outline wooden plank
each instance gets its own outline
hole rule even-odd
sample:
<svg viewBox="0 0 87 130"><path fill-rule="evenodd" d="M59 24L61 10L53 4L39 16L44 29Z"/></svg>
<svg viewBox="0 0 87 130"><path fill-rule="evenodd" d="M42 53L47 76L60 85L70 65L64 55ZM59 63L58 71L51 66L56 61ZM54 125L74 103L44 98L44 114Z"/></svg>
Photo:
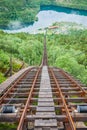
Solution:
<svg viewBox="0 0 87 130"><path fill-rule="evenodd" d="M39 97L38 102L53 102L53 98L40 98Z"/></svg>
<svg viewBox="0 0 87 130"><path fill-rule="evenodd" d="M65 92L70 91L78 91L80 89L76 87L74 88L75 87L71 88L73 87L69 88L71 87L67 88L64 87L60 89ZM61 86L60 85L60 87L61 87Z"/></svg>
<svg viewBox="0 0 87 130"><path fill-rule="evenodd" d="M65 130L63 129L58 129L54 127L43 127L37 128L39 127L33 129L36 130Z"/></svg>
<svg viewBox="0 0 87 130"><path fill-rule="evenodd" d="M53 99L52 96L52 92L49 76L47 66L43 66L42 73L40 88L39 94L38 105L36 113L36 116L43 117L43 116L47 118L43 120L44 119L39 119L35 120L35 128L39 127L43 127L44 129L45 130L49 127L56 127L57 130L57 120L55 119L51 119L51 118L48 120L49 115L50 117L54 117L53 116L55 117L55 112ZM48 129L50 130L50 128Z"/></svg>
<svg viewBox="0 0 87 130"><path fill-rule="evenodd" d="M34 128L34 130L42 130L42 128Z"/></svg>
<svg viewBox="0 0 87 130"><path fill-rule="evenodd" d="M42 102L38 102L38 106L46 107L44 106L48 107L52 106L53 108L54 104L53 102L49 103L51 102L44 102L46 103Z"/></svg>
<svg viewBox="0 0 87 130"><path fill-rule="evenodd" d="M35 120L35 127L39 127L37 126L42 127L57 127L57 124L55 119L45 120L40 120L42 119L38 120Z"/></svg>
<svg viewBox="0 0 87 130"><path fill-rule="evenodd" d="M23 69L18 72L9 78L4 82L1 84L0 85L0 94L4 93L4 91L6 91L10 85L14 82L25 72L29 69L33 68L32 67L28 67L28 68Z"/></svg>
<svg viewBox="0 0 87 130"><path fill-rule="evenodd" d="M52 98L52 94L47 95L49 94L42 94L44 95L39 94L39 98L43 98L44 97L48 98Z"/></svg>
<svg viewBox="0 0 87 130"><path fill-rule="evenodd" d="M37 116L39 115L27 115L25 119L25 121L28 121L26 122L31 121L42 119L46 120L51 119L55 119L59 122L67 122L67 119L65 115L49 115L48 117L45 115L42 116L42 115ZM6 117L6 115L3 116L3 114L0 114L0 122L15 122L19 120L20 116L18 115L14 116L16 115L13 116L12 114L12 116L10 115ZM80 122L84 122L87 121L87 116L84 116L84 114L77 114L79 115L74 115L76 116L72 115L74 121L77 122L75 121L79 122L82 121ZM79 129L79 128L78 127L78 129ZM86 129L87 129L87 128L86 127Z"/></svg>
<svg viewBox="0 0 87 130"><path fill-rule="evenodd" d="M59 122L67 122L68 121L66 116L64 115L48 115L48 117L45 115L41 116L43 115L31 115L33 116L27 115L26 119L29 121L29 120L42 119L55 119ZM75 122L77 121L78 122L82 121L83 122L87 121L87 116L84 116L84 114L79 114L74 116L73 114L72 117Z"/></svg>
<svg viewBox="0 0 87 130"><path fill-rule="evenodd" d="M11 92L16 91L21 93L23 92L27 92L31 89L29 88L19 88L18 91L16 87L14 90L13 88Z"/></svg>
<svg viewBox="0 0 87 130"><path fill-rule="evenodd" d="M55 116L55 112L45 112L41 111L43 112L36 112L37 117L38 116L43 116L41 117L46 116L48 116L46 117L51 116Z"/></svg>
<svg viewBox="0 0 87 130"><path fill-rule="evenodd" d="M40 111L44 112L47 111L45 112L49 111L47 112L53 112L54 110L55 112L54 107L37 107L37 112L42 112Z"/></svg>
<svg viewBox="0 0 87 130"><path fill-rule="evenodd" d="M87 128L76 128L76 130L87 130Z"/></svg>
<svg viewBox="0 0 87 130"><path fill-rule="evenodd" d="M42 92L44 91L41 92L40 90L39 95L47 95L45 94L49 95L53 95L52 94L51 90L50 92L48 91Z"/></svg>
<svg viewBox="0 0 87 130"><path fill-rule="evenodd" d="M6 103L10 101L12 103L25 103L27 99L28 98L4 98L6 99L2 102L5 103Z"/></svg>
<svg viewBox="0 0 87 130"><path fill-rule="evenodd" d="M42 128L34 128L34 130L58 130L60 129L49 127L42 127L44 128L40 127ZM61 130L63 130L62 128Z"/></svg>
<svg viewBox="0 0 87 130"><path fill-rule="evenodd" d="M46 91L51 92L53 91L49 88L43 88L42 90L41 88L39 92L48 92Z"/></svg>
<svg viewBox="0 0 87 130"><path fill-rule="evenodd" d="M69 98L65 99L69 102L87 102L87 98L85 97L80 97L78 98L70 98L68 99Z"/></svg>

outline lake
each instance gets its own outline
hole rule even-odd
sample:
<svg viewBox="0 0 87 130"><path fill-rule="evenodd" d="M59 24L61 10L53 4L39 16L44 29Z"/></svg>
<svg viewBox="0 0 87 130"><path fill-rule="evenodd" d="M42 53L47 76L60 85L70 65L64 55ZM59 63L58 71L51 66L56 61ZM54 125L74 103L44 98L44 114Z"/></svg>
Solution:
<svg viewBox="0 0 87 130"><path fill-rule="evenodd" d="M78 24L82 24L83 26L87 28L87 11L75 9L68 8L64 7L50 6L41 6L41 8L39 12L36 17L38 17L38 21L35 21L33 24L29 25L26 26L20 29L8 30L4 30L5 32L12 33L23 32L36 33L38 29L45 28L52 25L53 23L58 22L73 22ZM20 24L17 20L15 23L13 23L14 28L18 28L16 27L21 25Z"/></svg>

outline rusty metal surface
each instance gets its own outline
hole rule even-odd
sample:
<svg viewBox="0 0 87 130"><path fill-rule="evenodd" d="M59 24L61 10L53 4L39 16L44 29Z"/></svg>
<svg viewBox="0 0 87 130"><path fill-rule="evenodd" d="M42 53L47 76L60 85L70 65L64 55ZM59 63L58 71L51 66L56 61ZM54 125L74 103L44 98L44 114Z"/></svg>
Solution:
<svg viewBox="0 0 87 130"><path fill-rule="evenodd" d="M17 128L17 130L23 130L23 126L25 117L27 113L27 108L29 107L31 98L35 85L36 81L41 70L41 68L39 68L35 76L32 86L27 99L23 112L20 119L19 124Z"/></svg>
<svg viewBox="0 0 87 130"><path fill-rule="evenodd" d="M74 123L74 122L71 116L68 108L67 105L66 101L63 95L58 82L54 74L52 69L50 69L52 75L58 89L62 102L64 106L67 117L70 124L70 126L71 130L76 130Z"/></svg>
<svg viewBox="0 0 87 130"><path fill-rule="evenodd" d="M81 90L81 96L85 96L87 93L78 82L77 82L68 74L61 69L60 70L62 73L63 74L76 86L80 88L79 89Z"/></svg>
<svg viewBox="0 0 87 130"><path fill-rule="evenodd" d="M44 48L43 55L42 59L41 66L47 66L48 64L48 62L47 52L46 45L46 35L44 35Z"/></svg>

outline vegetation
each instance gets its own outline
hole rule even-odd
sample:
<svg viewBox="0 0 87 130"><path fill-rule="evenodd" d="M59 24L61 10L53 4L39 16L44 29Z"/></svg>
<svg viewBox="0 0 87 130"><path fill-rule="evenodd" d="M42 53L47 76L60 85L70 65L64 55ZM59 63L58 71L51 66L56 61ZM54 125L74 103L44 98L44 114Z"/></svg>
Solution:
<svg viewBox="0 0 87 130"><path fill-rule="evenodd" d="M70 73L75 77L79 79L84 83L87 85L87 30L78 30L77 32L75 28L74 28L70 30L70 28L67 30L63 30L66 31L60 34L59 32L62 30L56 30L52 31L48 30L47 37L47 44L48 58L49 64L50 66L54 66L62 68L66 71ZM26 65L24 66L33 65L40 65L42 57L43 49L43 34L32 35L24 33L13 34L9 34L5 33L2 31L0 31L0 83L7 79L6 78L5 73L9 70L11 57L12 57L12 67L13 73L17 72L21 67L24 63ZM38 18L36 16L36 15L40 9L41 4L42 5L52 5L82 9L87 10L87 0L76 0L0 0L0 28L11 28L13 29L17 27L22 28L20 27L34 22L36 20L37 22ZM0 130L6 129L7 130L15 130L18 124L0 123ZM37 102L33 102L33 105L37 105ZM57 26L63 26L63 23L59 23L61 24ZM59 111L57 109L56 114L59 114ZM58 24L54 24L55 27ZM87 122L84 123L87 125ZM36 98L38 97L37 95Z"/></svg>
<svg viewBox="0 0 87 130"><path fill-rule="evenodd" d="M55 34L51 31L52 32L48 31L47 36L47 45L48 57L49 65L56 66L62 68L73 75L79 79L84 83L87 84L87 30L81 30L77 31L75 30L71 30L70 33L66 34ZM20 62L22 62L22 61L29 65L38 65L42 62L41 61L43 49L43 36L42 34L32 35L23 33L15 34L8 34L1 31L0 34L0 83L4 81L7 78L3 76L5 72L9 67L9 62L10 58L9 58L12 54L13 63L13 67L14 71L17 71L19 67L18 67ZM6 129L7 130L16 130L16 124L2 123L0 123L0 130ZM33 105L37 105L37 102L33 102ZM59 114L59 111L56 111L56 114ZM87 123L87 122L85 122L85 126Z"/></svg>
<svg viewBox="0 0 87 130"><path fill-rule="evenodd" d="M16 130L16 126L17 128L16 124L12 124L11 122L11 124L7 123L0 123L0 130L5 130L3 129L10 130Z"/></svg>
<svg viewBox="0 0 87 130"><path fill-rule="evenodd" d="M87 30L83 30L77 31L72 30L71 33L67 34L63 35L65 34L55 34L51 33L53 34L47 36L48 44L48 56L49 64L53 66L56 66L62 68L73 75L79 79L84 83L87 84L87 37L86 39L87 34Z"/></svg>
<svg viewBox="0 0 87 130"><path fill-rule="evenodd" d="M0 72L0 83L1 83L6 80L6 79L3 74L3 73Z"/></svg>
<svg viewBox="0 0 87 130"><path fill-rule="evenodd" d="M77 31L75 30L71 30L70 33L66 34L59 34L49 33L49 31L48 30L47 37L47 43L48 55L49 65L56 66L62 68L70 73L79 79L84 83L87 84L87 43L87 30L81 30ZM43 34L32 35L23 33L15 34L8 34L1 31L0 34L0 75L0 81L1 83L5 79L3 75L7 70L8 70L9 66L10 55L12 54L13 60L13 70L16 71L20 68L19 65L20 67L19 61L24 62L28 65L38 65L42 62L41 61L43 50Z"/></svg>
<svg viewBox="0 0 87 130"><path fill-rule="evenodd" d="M17 25L20 29L21 26L24 26L24 24L28 24L35 21L36 20L38 19L35 17L39 10L40 10L40 6L43 5L57 5L69 7L83 9L87 10L87 0L80 0L80 3L79 0L14 0L16 1L12 0L0 0L0 28L4 28L11 27L11 28L13 27L14 29L14 25L16 27Z"/></svg>
<svg viewBox="0 0 87 130"><path fill-rule="evenodd" d="M60 5L73 8L82 9L87 10L87 1L85 0L79 0L81 1L77 0L56 0L56 2L59 6Z"/></svg>
<svg viewBox="0 0 87 130"><path fill-rule="evenodd" d="M31 35L22 33L18 34L8 34L1 31L0 34L0 82L4 81L5 80L4 75L10 67L10 58L12 55L12 61L13 73L19 70L24 62L25 63L27 63L24 65L39 65L41 61L42 55L43 46L42 41L43 43L43 37L40 35Z"/></svg>

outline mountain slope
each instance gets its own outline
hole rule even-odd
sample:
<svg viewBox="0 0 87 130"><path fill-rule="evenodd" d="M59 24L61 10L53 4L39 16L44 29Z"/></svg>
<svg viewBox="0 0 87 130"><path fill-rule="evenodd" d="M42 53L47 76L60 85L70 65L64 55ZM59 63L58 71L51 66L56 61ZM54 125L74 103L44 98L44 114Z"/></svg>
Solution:
<svg viewBox="0 0 87 130"><path fill-rule="evenodd" d="M47 47L49 66L56 66L62 68L73 75L81 80L82 80L83 83L87 84L87 30L82 30L76 31L78 30L73 30L68 34L62 34L48 33L48 30L47 33ZM28 64L29 65L40 65L42 57L43 50L43 46L44 36L43 34L32 35L23 33L15 34L9 34L1 32L0 33L0 72L4 74L7 71L9 67L9 58L12 52L13 62L13 67L14 71L16 71L19 65L17 64L18 62L16 61L20 60ZM4 78L1 73L0 76L0 81L2 76L3 79Z"/></svg>

